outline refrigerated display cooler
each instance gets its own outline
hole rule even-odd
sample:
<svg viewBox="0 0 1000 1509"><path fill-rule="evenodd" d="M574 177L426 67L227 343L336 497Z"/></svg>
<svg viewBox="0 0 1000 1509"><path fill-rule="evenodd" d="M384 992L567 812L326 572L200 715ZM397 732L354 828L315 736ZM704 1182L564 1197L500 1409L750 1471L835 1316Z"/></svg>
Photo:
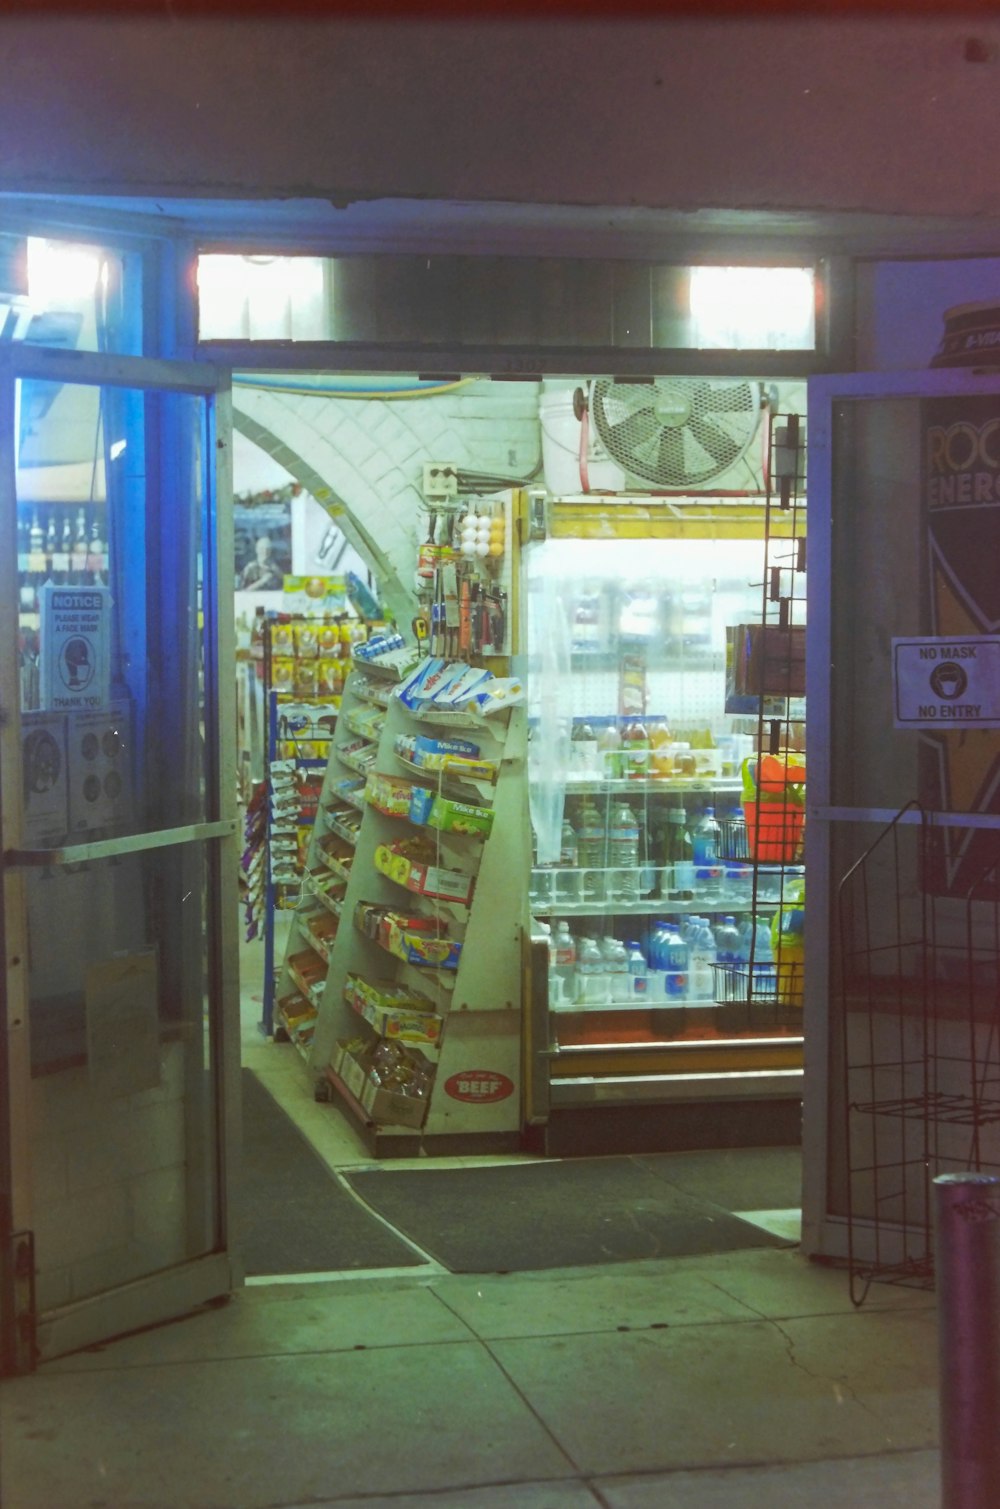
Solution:
<svg viewBox="0 0 1000 1509"><path fill-rule="evenodd" d="M764 504L593 498L534 501L535 540L525 552L526 675L529 723L529 792L534 848L528 899L530 947L526 969L525 1117L550 1152L797 1142L802 1082L802 937L805 897L801 853L805 781L803 669L796 659L804 623L804 591L781 589L782 681L776 686L747 674L767 625L769 590L804 562L804 511L771 514Z"/></svg>

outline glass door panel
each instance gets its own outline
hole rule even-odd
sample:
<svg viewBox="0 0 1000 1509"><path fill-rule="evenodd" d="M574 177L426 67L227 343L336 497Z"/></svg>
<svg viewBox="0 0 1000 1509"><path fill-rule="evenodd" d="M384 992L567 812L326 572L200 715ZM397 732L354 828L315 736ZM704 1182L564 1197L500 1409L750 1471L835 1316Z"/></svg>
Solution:
<svg viewBox="0 0 1000 1509"><path fill-rule="evenodd" d="M233 1141L227 1026L234 1008L234 821L229 688L221 677L231 613L219 614L220 562L217 464L227 485L228 441L212 371L129 360L68 362L50 352L12 357L7 369L4 514L11 550L5 579L4 681L20 714L4 731L4 844L14 1128L15 1224L33 1233L38 1348L45 1356L173 1314L231 1286L226 1240L225 1172Z"/></svg>
<svg viewBox="0 0 1000 1509"><path fill-rule="evenodd" d="M806 1000L805 1231L809 1249L861 1262L865 1272L925 1278L932 1269L930 1182L936 1173L1000 1164L997 990L1000 968L1000 677L990 666L1000 663L1000 593L995 565L1000 537L1000 449L1000 383L995 376L940 371L821 379L810 386L810 796L806 855L811 907L806 979L817 983Z"/></svg>

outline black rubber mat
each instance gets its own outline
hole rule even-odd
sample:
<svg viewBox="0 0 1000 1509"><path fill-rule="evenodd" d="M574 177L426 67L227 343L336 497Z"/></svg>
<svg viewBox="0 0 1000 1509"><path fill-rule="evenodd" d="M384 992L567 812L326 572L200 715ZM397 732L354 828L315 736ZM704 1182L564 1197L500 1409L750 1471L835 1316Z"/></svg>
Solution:
<svg viewBox="0 0 1000 1509"><path fill-rule="evenodd" d="M740 1148L637 1155L637 1161L680 1190L719 1205L730 1212L798 1209L801 1204L802 1160L801 1147Z"/></svg>
<svg viewBox="0 0 1000 1509"><path fill-rule="evenodd" d="M353 1270L419 1265L423 1260L358 1203L334 1178L306 1140L253 1072L244 1068L241 1075L243 1102L243 1161L242 1196L237 1215L237 1239L248 1276Z"/></svg>
<svg viewBox="0 0 1000 1509"><path fill-rule="evenodd" d="M721 1205L682 1189L663 1176L657 1160L626 1156L449 1169L394 1170L383 1168L356 1171L347 1177L365 1201L452 1272L516 1272L718 1252L743 1248L793 1246L731 1213Z"/></svg>

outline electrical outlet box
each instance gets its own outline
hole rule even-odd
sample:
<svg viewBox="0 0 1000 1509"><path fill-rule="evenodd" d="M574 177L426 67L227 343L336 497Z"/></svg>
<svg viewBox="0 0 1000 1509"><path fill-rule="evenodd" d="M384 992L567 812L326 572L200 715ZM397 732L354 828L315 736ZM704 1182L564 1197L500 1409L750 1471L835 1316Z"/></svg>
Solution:
<svg viewBox="0 0 1000 1509"><path fill-rule="evenodd" d="M428 462L423 464L423 494L425 501L432 503L456 500L458 495L458 469L456 463L444 462Z"/></svg>

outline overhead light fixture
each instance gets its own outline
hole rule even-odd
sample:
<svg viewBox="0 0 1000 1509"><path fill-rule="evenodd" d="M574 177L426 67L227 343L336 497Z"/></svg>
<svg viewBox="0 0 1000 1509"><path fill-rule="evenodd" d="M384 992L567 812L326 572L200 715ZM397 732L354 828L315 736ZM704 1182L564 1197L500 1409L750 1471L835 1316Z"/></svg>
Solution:
<svg viewBox="0 0 1000 1509"><path fill-rule="evenodd" d="M97 249L77 244L64 243L29 237L27 247L28 293L29 302L36 311L71 308L92 297L99 281L101 269L101 256Z"/></svg>
<svg viewBox="0 0 1000 1509"><path fill-rule="evenodd" d="M801 349L813 346L815 338L815 296L814 269L803 267L694 266L690 275L690 310L695 346L702 348L762 349Z"/></svg>

